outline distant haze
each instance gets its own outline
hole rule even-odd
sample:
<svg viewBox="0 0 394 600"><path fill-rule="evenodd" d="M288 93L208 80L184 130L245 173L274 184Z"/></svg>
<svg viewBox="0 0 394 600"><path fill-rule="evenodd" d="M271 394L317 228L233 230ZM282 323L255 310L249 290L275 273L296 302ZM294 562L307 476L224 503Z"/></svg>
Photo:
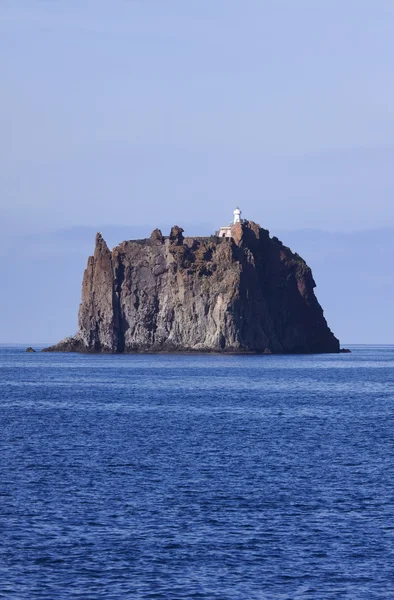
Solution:
<svg viewBox="0 0 394 600"><path fill-rule="evenodd" d="M53 342L75 330L82 274L96 231L101 229L111 246L127 237L148 235L156 225L166 230L175 222L194 234L210 233L229 220L237 203L246 217L255 220L300 253L312 267L318 287L317 294L333 331L344 342L394 342L393 307L394 159L394 81L392 73L394 54L394 6L391 0L357 0L318 2L311 0L135 0L110 2L106 0L2 0L0 7L1 94L0 129L0 277L0 341Z"/></svg>
<svg viewBox="0 0 394 600"><path fill-rule="evenodd" d="M338 234L312 230L296 231L271 231L294 251L298 252L310 265L317 285L316 294L325 311L325 315L331 328L343 344L358 343L392 343L394 339L394 323L392 316L394 292L393 266L394 250L394 229L388 229L349 234ZM96 230L87 228L71 228L45 235L16 236L11 250L0 243L0 278L7 283L0 295L0 312L2 323L0 342L41 343L53 343L77 331L77 315L81 294L82 275L89 255L93 253ZM102 232L110 247L125 239L148 236L153 227L103 227ZM185 226L185 233L210 234L214 230L203 224L195 227L180 223Z"/></svg>

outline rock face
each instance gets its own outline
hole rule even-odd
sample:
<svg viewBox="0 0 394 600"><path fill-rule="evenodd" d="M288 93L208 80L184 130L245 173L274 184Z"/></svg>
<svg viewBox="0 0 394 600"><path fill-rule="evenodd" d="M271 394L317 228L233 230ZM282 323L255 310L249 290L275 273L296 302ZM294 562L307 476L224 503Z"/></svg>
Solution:
<svg viewBox="0 0 394 600"><path fill-rule="evenodd" d="M79 332L72 338L67 338L46 351L118 352L199 351L270 353L339 353L339 342L328 327L314 292L315 283L310 269L299 255L293 253L276 238L270 238L268 231L249 220L232 226L232 239L218 238L183 238L183 228L173 226L169 237L164 238L160 230L154 230L149 239L123 242L110 252L101 234L97 234L94 255L89 258L82 285L82 301L79 312Z"/></svg>

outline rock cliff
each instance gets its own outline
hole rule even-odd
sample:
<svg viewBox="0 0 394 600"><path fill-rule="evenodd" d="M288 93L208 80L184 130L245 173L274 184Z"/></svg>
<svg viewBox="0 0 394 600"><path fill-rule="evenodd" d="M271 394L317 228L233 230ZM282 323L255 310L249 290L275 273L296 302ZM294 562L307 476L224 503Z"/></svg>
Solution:
<svg viewBox="0 0 394 600"><path fill-rule="evenodd" d="M175 226L168 237L163 237L159 230L154 230L149 239L122 242L110 252L101 234L97 234L94 255L89 258L82 285L82 301L79 311L79 331L74 337L65 339L46 351L119 352L196 351L290 353L318 353L339 352L339 342L328 327L314 292L315 283L310 269L301 257L293 253L276 238L270 238L269 232L249 220L232 226L232 239L218 238L184 238L182 228Z"/></svg>

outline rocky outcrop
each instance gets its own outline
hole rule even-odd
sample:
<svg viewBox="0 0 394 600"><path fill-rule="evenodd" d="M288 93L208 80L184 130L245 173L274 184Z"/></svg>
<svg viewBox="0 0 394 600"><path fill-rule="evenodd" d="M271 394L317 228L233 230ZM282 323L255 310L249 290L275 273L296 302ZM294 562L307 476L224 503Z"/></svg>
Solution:
<svg viewBox="0 0 394 600"><path fill-rule="evenodd" d="M231 239L184 237L182 228L174 225L168 238L156 229L149 239L125 241L110 251L101 235L97 234L94 255L89 258L82 285L82 301L79 312L79 330L75 337L67 338L46 351L122 352L197 351L272 353L314 353L339 352L339 343L329 328L314 292L315 283L310 269L301 257L293 253L276 238L270 238L268 231L249 221L233 225Z"/></svg>

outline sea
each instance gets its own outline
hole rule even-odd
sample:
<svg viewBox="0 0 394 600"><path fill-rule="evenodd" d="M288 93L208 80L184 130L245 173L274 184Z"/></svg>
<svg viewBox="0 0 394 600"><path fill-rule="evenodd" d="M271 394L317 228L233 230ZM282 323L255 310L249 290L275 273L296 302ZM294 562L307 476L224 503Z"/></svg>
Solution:
<svg viewBox="0 0 394 600"><path fill-rule="evenodd" d="M380 599L394 598L394 346L353 346L351 354L295 356L175 355L97 355L26 353L24 347L0 347L0 598L16 600L121 600L125 599L212 600Z"/></svg>

